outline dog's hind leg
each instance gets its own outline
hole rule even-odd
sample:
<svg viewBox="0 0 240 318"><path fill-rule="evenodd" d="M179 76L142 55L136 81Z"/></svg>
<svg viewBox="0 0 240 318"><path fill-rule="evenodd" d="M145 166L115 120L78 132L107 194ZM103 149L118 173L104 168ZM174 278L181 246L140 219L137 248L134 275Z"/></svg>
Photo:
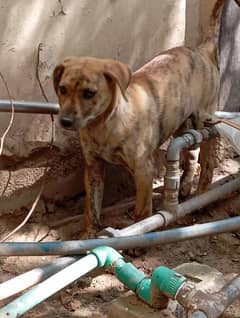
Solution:
<svg viewBox="0 0 240 318"><path fill-rule="evenodd" d="M193 183L195 175L199 174L199 165L198 160L199 156L200 148L196 148L198 149L191 150L187 150L187 149L183 151L184 158L183 171L184 169L183 174L181 178L180 186L180 190L179 193L182 198L184 198L190 195L191 193Z"/></svg>
<svg viewBox="0 0 240 318"><path fill-rule="evenodd" d="M218 142L217 138L214 138L202 143L200 149L200 164L201 170L200 175L197 192L201 193L207 190L210 186L212 181L214 169L217 165L217 152Z"/></svg>

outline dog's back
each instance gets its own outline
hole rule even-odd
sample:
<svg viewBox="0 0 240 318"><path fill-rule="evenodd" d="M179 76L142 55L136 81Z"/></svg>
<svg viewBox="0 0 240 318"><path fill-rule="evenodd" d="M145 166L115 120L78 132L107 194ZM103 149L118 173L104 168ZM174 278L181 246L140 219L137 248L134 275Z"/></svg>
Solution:
<svg viewBox="0 0 240 318"><path fill-rule="evenodd" d="M168 50L157 56L133 74L131 85L140 85L149 91L155 101L151 106L158 109L152 112L153 117L158 114L160 133L159 145L163 142L179 128L188 117L194 113L199 113L199 115L207 113L213 113L216 109L219 86L219 77L218 70L216 66L208 55L203 53L197 49L193 50L186 47L179 47ZM156 118L152 118L153 123Z"/></svg>

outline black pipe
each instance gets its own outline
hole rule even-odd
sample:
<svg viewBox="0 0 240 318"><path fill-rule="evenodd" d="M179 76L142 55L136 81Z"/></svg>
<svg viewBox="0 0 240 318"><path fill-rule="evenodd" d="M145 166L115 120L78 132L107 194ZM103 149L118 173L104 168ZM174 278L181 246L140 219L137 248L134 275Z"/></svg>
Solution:
<svg viewBox="0 0 240 318"><path fill-rule="evenodd" d="M24 101L14 101L13 99L14 112L17 113L28 113L37 114L35 113L42 114L58 114L59 110L59 105L56 103L33 102L29 101L30 102ZM11 112L11 102L8 100L0 100L0 112Z"/></svg>

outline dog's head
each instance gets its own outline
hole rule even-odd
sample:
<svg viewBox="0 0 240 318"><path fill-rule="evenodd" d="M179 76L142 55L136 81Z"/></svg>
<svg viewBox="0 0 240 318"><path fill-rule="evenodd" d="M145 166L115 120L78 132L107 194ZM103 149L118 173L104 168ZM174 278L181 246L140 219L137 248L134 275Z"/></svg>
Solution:
<svg viewBox="0 0 240 318"><path fill-rule="evenodd" d="M131 73L127 65L115 60L108 60L86 57L75 57L66 59L62 64L56 66L53 75L53 81L55 90L59 100L60 108L60 123L64 128L73 129L80 129L86 127L89 123L94 122L97 118L105 113L112 104L116 97L117 87L119 87L122 95L127 101L126 90L131 78Z"/></svg>

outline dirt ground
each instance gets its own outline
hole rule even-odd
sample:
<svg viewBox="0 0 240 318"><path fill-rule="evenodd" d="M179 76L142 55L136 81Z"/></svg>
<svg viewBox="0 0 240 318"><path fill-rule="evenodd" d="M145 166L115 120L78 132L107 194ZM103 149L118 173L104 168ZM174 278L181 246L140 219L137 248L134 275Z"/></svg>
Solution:
<svg viewBox="0 0 240 318"><path fill-rule="evenodd" d="M159 265L164 265L172 268L183 263L195 261L206 264L222 272L228 280L235 273L240 273L240 231L236 232L171 244L167 244L149 249L145 254L135 258L126 258L147 274L151 274L152 270ZM102 270L98 270L81 279L24 315L27 318L44 318L49 317L53 318L94 317L107 317L109 303L126 291L123 285L110 273ZM79 238L80 220L74 219L65 224L61 225L58 221L65 218L78 215L83 202L77 198L57 205L49 204L44 209L45 213L38 212L29 222L13 239L17 241L44 241L74 239ZM172 225L171 228L212 221L240 215L240 193L235 193L231 197L213 204L208 207L196 212ZM19 274L51 260L51 257L1 257L0 262L1 269L0 274L0 282L4 281ZM104 215L103 226L113 226L120 228L132 223L130 211L120 209ZM239 174L240 162L240 157L226 159L215 171L215 181L231 174ZM19 218L9 216L1 221L0 231L2 235L18 224ZM224 317L240 317L240 299L225 312ZM159 208L159 199L154 202L155 209ZM20 211L19 216L25 212ZM3 300L0 305L4 304Z"/></svg>

